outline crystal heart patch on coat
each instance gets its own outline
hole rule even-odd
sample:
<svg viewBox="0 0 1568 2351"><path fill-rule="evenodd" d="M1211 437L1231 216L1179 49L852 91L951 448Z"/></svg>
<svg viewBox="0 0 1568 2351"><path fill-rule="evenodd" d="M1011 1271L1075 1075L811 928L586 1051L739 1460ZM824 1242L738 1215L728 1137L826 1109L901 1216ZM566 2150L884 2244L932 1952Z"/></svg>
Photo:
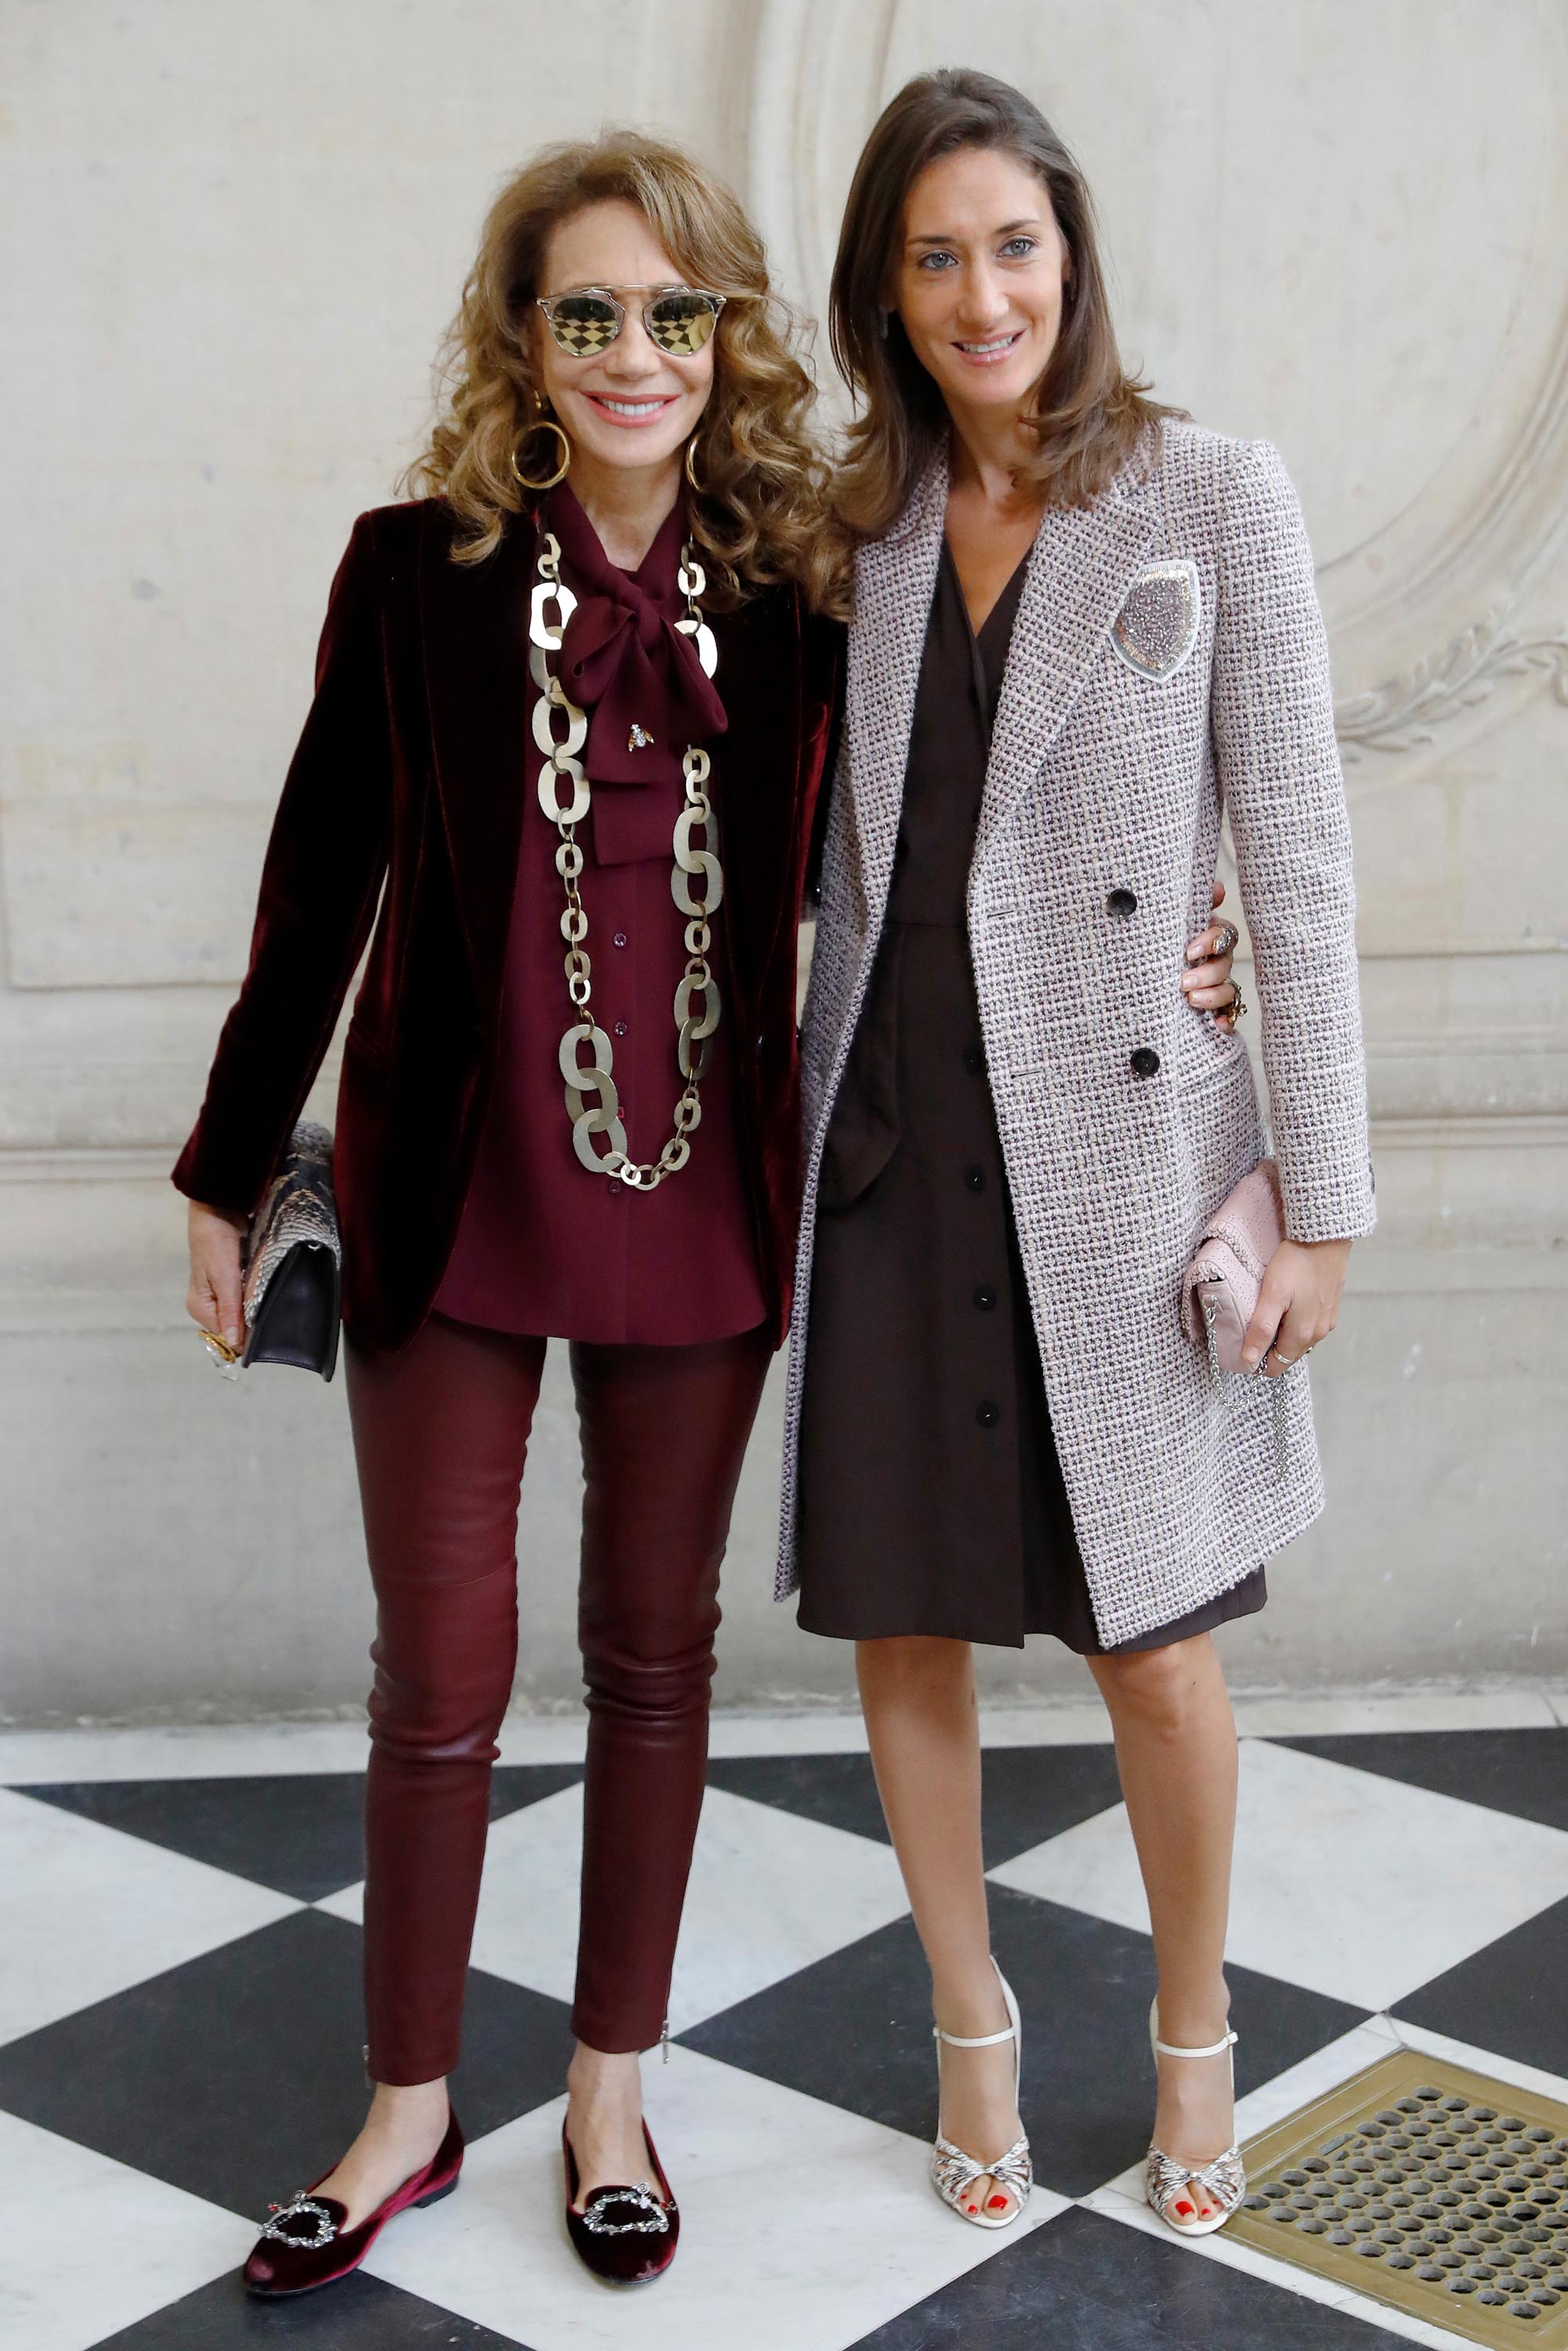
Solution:
<svg viewBox="0 0 1568 2351"><path fill-rule="evenodd" d="M1167 680L1178 671L1197 643L1200 620L1197 566L1192 559L1176 559L1152 563L1142 570L1130 587L1112 630L1112 642L1123 662L1139 676L1158 681Z"/></svg>

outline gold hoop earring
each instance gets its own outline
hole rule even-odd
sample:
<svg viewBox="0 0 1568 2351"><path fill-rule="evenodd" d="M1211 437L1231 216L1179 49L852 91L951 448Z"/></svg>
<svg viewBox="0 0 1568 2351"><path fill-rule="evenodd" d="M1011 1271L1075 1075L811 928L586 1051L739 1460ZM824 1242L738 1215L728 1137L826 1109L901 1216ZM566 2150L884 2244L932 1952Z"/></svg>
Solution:
<svg viewBox="0 0 1568 2351"><path fill-rule="evenodd" d="M701 496L701 486L696 478L694 464L694 452L696 436L695 432L685 447L684 465L685 477L694 495Z"/></svg>
<svg viewBox="0 0 1568 2351"><path fill-rule="evenodd" d="M510 455L511 469L518 484L526 489L537 492L547 490L564 478L570 467L571 446L567 435L557 421L550 417L539 416L527 430ZM517 464L517 452L537 432L549 431L556 434L560 449L560 461L555 472L541 480L525 475Z"/></svg>

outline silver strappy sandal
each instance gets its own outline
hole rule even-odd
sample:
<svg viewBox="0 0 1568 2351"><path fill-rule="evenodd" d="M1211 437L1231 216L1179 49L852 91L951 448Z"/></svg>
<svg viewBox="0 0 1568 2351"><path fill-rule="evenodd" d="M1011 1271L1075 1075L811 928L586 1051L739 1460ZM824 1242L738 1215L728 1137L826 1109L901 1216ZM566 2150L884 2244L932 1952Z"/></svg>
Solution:
<svg viewBox="0 0 1568 2351"><path fill-rule="evenodd" d="M1240 2205L1247 2186L1239 2144L1235 2143L1203 2166L1186 2167L1151 2145L1147 2159L1146 2195L1150 2207L1178 2235L1196 2238L1214 2232L1223 2226ZM1158 2038L1157 1995L1150 2012L1150 2041L1156 2056L1207 2058L1231 2052L1239 2036L1232 2030L1220 2041L1205 2048L1180 2048ZM1171 2208L1176 2198L1200 2186L1220 2209L1208 2218L1186 2220L1176 2218ZM1235 2064L1231 2060L1232 2094Z"/></svg>
<svg viewBox="0 0 1568 2351"><path fill-rule="evenodd" d="M940 2199L970 2225L991 2230L1007 2229L1019 2217L1032 2189L1032 2166L1027 2136L1021 2137L1005 2154L990 2162L976 2158L938 2133L931 2163L931 2179ZM1009 2028L995 2033L973 2037L955 2036L934 2025L934 2037L938 2043L960 2048L980 2048L1012 2041L1015 2053L1015 2103L1021 2072L1021 2022L1015 1995L992 1958L1009 2018ZM998 2217L967 2208L967 2194L977 2179L988 2176L1008 2191L1011 2205L1006 2214Z"/></svg>

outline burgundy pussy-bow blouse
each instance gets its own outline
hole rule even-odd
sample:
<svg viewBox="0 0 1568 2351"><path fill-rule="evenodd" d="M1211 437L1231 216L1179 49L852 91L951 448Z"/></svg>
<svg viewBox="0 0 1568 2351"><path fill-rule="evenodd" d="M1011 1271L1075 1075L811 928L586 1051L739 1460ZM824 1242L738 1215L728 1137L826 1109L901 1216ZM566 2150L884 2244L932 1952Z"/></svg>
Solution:
<svg viewBox="0 0 1568 2351"><path fill-rule="evenodd" d="M647 1195L584 1169L574 1150L558 1057L561 1036L578 1017L566 992L557 830L541 807L536 783L542 760L528 728L520 774L497 776L496 789L523 793L519 856L505 970L496 1081L454 1249L434 1302L439 1312L489 1328L601 1343L687 1344L734 1335L764 1321L767 1307L737 1127L733 1008L726 1002L701 1092L702 1114L686 1165ZM670 1133L680 1091L673 1002L685 966L685 921L671 894L674 829L684 801L681 756L689 744L707 748L717 770L727 726L722 671L709 682L690 639L674 631L686 608L676 580L685 528L684 502L673 510L634 575L612 565L580 503L564 483L552 491L542 523L560 542L562 580L579 600L553 663L566 695L590 713L583 762L593 790L591 818L577 832L587 860L580 883L592 967L592 1016L612 1039L620 1111L633 1159L653 1162ZM725 986L721 905L708 960Z"/></svg>

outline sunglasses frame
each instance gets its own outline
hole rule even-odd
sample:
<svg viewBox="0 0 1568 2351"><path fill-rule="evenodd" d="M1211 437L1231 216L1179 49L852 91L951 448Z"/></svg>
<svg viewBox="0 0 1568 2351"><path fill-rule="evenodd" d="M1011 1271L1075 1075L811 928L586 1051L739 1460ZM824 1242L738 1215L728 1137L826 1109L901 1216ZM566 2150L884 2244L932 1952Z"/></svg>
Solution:
<svg viewBox="0 0 1568 2351"><path fill-rule="evenodd" d="M727 298L706 289L676 283L655 285L627 285L619 292L645 294L651 298L642 306L640 316L643 329L656 348L668 357L695 357L697 352L669 351L654 334L648 316L659 298L673 295L695 295L710 307L714 324L699 350L711 340ZM616 314L615 329L601 348L607 350L622 334L630 307L617 298L616 291L602 286L576 287L553 297L535 298L537 306L543 313L556 344L568 357L584 357L561 341L553 316L553 307L562 301L590 296L605 300ZM587 355L597 358L601 351Z"/></svg>

